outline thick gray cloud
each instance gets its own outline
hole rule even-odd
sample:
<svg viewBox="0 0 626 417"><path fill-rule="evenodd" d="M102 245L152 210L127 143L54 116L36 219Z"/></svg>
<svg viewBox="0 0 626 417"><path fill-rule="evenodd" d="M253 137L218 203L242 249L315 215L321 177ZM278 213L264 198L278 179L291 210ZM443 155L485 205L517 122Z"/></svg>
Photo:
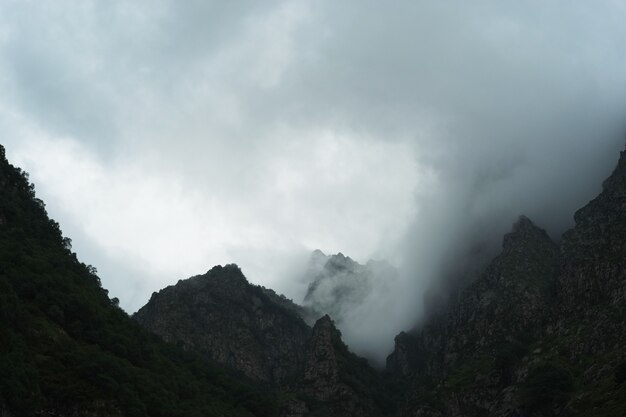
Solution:
<svg viewBox="0 0 626 417"><path fill-rule="evenodd" d="M360 310L352 325L364 331L351 344L359 351L384 355L397 331L410 326L421 314L424 291L440 280L444 269L477 243L493 245L521 212L527 214L556 237L571 224L571 213L596 194L623 144L626 96L625 2L401 1L386 5L373 1L176 2L164 1L54 1L0 2L0 131L9 156L29 171L48 207L74 241L80 256L99 267L104 285L131 311L139 307L153 290L221 262L238 262L252 281L272 286L297 299L305 286L294 277L307 251L318 247L329 253L341 251L363 262L369 257L388 258L404 270L398 285Z"/></svg>

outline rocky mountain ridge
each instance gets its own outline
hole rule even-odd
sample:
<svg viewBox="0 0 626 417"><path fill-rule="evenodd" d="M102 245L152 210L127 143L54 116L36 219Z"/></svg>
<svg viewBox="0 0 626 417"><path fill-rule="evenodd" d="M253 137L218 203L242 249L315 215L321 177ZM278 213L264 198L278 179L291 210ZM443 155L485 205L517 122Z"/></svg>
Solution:
<svg viewBox="0 0 626 417"><path fill-rule="evenodd" d="M439 315L411 332L397 335L395 351L388 358L388 372L406 388L400 409L400 415L429 416L576 416L580 415L613 416L626 414L626 354L623 348L626 338L626 306L624 302L626 283L626 152L622 152L616 169L604 183L602 193L575 214L575 228L564 234L560 246L551 241L546 233L523 216L504 239L502 252L478 279L461 292L458 298Z"/></svg>
<svg viewBox="0 0 626 417"><path fill-rule="evenodd" d="M389 262L378 260L370 260L364 265L341 253L328 256L318 249L311 254L305 275L303 279L309 283L306 293L302 301L303 307L309 312L309 316L318 317L328 314L336 321L339 327L343 326L345 318L349 316L361 307L372 294L384 291L397 279L397 271Z"/></svg>
<svg viewBox="0 0 626 417"><path fill-rule="evenodd" d="M275 385L293 398L284 404L284 413L291 415L382 415L386 412L381 406L385 401L385 390L379 390L383 380L364 360L352 354L341 340L341 334L327 314L319 318L311 329L299 315L302 311L290 301L264 288L250 284L236 265L215 266L206 274L183 280L152 295L151 300L132 317L141 325L167 341L203 355L208 359L241 372L250 378ZM378 387L377 394L372 388Z"/></svg>
<svg viewBox="0 0 626 417"><path fill-rule="evenodd" d="M141 325L168 341L179 345L185 349L198 352L219 363L227 365L242 372L252 378L281 384L293 378L298 372L304 359L303 347L310 334L310 328L291 310L283 304L279 304L269 297L264 289L250 284L236 265L215 266L205 274L183 280L152 295L151 300L133 316Z"/></svg>
<svg viewBox="0 0 626 417"><path fill-rule="evenodd" d="M412 331L396 336L396 347L387 360L386 383L393 387L398 415L433 416L566 416L586 415L590 412L608 416L624 407L622 397L625 392L626 359L621 351L625 338L624 317L625 201L625 158L622 152L618 166L604 184L602 193L575 214L576 226L565 234L558 244L524 215L520 217L503 239L501 253L492 260L478 277L466 285L447 306ZM368 268L341 254L328 256L317 250L312 256L308 274L311 280L304 304L312 310L326 311L341 317L342 305L359 304L371 289L373 278ZM313 362L307 357L304 374L299 380L300 392L319 401L329 401L331 391L350 401L332 410L325 409L328 415L366 415L372 407L358 408L367 403L367 398L355 396L351 388L336 384L340 377L338 362L330 352L331 340L341 340L328 329L322 338L317 330L327 328L331 318L325 316L316 323L312 333L318 335L318 341L305 343L308 356L315 351L323 360ZM321 385L312 375L323 376Z"/></svg>
<svg viewBox="0 0 626 417"><path fill-rule="evenodd" d="M204 415L235 416L265 416L277 414L278 393L259 383L227 371L191 352L186 352L161 340L141 327L120 309L101 284L94 267L81 263L71 249L71 241L62 235L59 224L48 218L44 203L35 197L34 186L30 184L26 173L7 163L4 148L0 145L0 415L4 417L159 417L184 417Z"/></svg>
<svg viewBox="0 0 626 417"><path fill-rule="evenodd" d="M101 286L94 268L80 263L56 222L49 219L26 174L9 164L0 145L0 416L199 416L203 415L354 416L602 416L626 416L626 197L626 151L621 153L616 169L603 184L602 192L575 214L575 226L557 242L523 215L503 238L501 253L473 280L455 293L454 299L411 330L398 335L385 372L380 374L347 348L329 312L342 316L335 303L359 304L372 288L368 268L340 254L331 257L315 252L319 264L307 296L312 305L323 306L316 321L305 322L307 310L271 290L250 284L236 265L219 266L153 294L149 302L131 320Z"/></svg>

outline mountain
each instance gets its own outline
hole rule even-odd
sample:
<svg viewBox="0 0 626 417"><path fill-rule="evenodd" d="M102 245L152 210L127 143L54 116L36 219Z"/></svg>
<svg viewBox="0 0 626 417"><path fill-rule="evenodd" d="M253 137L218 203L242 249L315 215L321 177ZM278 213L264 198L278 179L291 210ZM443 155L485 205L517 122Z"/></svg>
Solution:
<svg viewBox="0 0 626 417"><path fill-rule="evenodd" d="M617 168L604 183L602 193L575 214L575 228L565 233L558 245L528 219L522 216L504 240L501 254L493 260L480 277L460 292L459 297L440 313L412 331L398 335L394 352L388 357L387 370L403 392L400 408L400 415L429 416L609 416L626 415L626 302L626 152L622 152Z"/></svg>
<svg viewBox="0 0 626 417"><path fill-rule="evenodd" d="M574 215L575 225L557 241L523 215L503 238L501 252L479 273L468 279L450 280L462 287L450 289L451 296L412 329L397 336L384 373L377 372L345 346L339 328L346 308L355 309L392 277L395 270L384 262L362 265L341 254L329 256L315 251L307 275L311 282L303 307L267 288L250 284L237 265L218 266L153 294L148 303L130 318L102 287L95 268L80 262L57 223L48 218L43 201L37 199L27 174L9 164L0 145L0 417L199 416L444 416L626 416L626 151L621 153L617 167L603 185L602 192Z"/></svg>
<svg viewBox="0 0 626 417"><path fill-rule="evenodd" d="M174 343L186 350L196 352L211 360L241 372L249 377L279 387L289 400L282 403L290 415L383 415L390 407L386 401L384 385L379 374L369 367L367 361L352 354L341 340L341 335L328 315L320 318L311 329L300 316L300 308L285 298L265 288L250 284L236 265L215 266L205 274L183 280L152 295L151 300L134 315L134 319L144 327L166 340Z"/></svg>
<svg viewBox="0 0 626 417"><path fill-rule="evenodd" d="M106 290L102 288L95 269L80 262L71 250L71 240L62 236L59 225L48 218L43 202L35 197L34 188L28 181L27 174L7 162L4 148L0 145L0 416L80 417L117 416L267 416L277 414L277 394L265 386L225 371L198 355L165 343L141 327L117 306L117 300L109 298Z"/></svg>
<svg viewBox="0 0 626 417"><path fill-rule="evenodd" d="M304 279L309 285L302 303L309 316L317 318L325 314L331 315L340 328L344 325L344 319L352 314L373 294L380 296L380 293L385 291L397 277L397 270L387 262L370 260L364 265L360 264L349 257L340 253L333 255L325 255L321 250L315 250L310 257Z"/></svg>
<svg viewBox="0 0 626 417"><path fill-rule="evenodd" d="M249 284L237 265L215 266L205 274L181 281L152 295L151 300L133 316L141 325L168 341L176 343L188 350L194 350L218 362L239 370L251 378L281 384L292 380L299 371L304 359L304 347L311 330L295 312L295 306L291 309L270 298L262 288Z"/></svg>
<svg viewBox="0 0 626 417"><path fill-rule="evenodd" d="M312 335L307 344L307 353L303 378L299 383L300 389L314 406L311 415L328 416L379 416L392 415L395 407L391 402L387 387L383 382L379 374L367 365L367 361L350 352L341 339L341 334L327 314L317 321L312 331Z"/></svg>

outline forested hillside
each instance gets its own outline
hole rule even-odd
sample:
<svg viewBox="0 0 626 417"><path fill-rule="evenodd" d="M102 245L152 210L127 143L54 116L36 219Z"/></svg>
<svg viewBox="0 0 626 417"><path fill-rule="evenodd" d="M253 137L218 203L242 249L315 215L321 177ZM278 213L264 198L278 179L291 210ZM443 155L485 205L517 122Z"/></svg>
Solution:
<svg viewBox="0 0 626 417"><path fill-rule="evenodd" d="M198 356L162 342L128 317L102 287L95 268L81 263L71 249L71 241L63 236L59 224L48 218L43 201L36 198L33 185L29 183L27 174L6 161L4 148L0 145L0 376L0 414L24 417L35 415L58 416L134 416L271 415L276 413L276 397L274 393L239 376L235 378Z"/></svg>

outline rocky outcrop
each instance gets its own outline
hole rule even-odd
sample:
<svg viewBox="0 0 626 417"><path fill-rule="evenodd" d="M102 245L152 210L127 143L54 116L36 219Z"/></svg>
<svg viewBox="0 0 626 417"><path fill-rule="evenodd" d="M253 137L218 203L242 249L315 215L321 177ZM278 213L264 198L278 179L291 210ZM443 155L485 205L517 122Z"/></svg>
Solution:
<svg viewBox="0 0 626 417"><path fill-rule="evenodd" d="M340 416L379 416L390 411L380 408L380 378L372 369L368 367L366 361L351 353L341 339L341 334L329 316L325 315L317 321L313 329L312 336L307 345L306 362L301 387L304 394L315 401L325 404L323 411L325 415ZM374 393L379 390L378 396Z"/></svg>
<svg viewBox="0 0 626 417"><path fill-rule="evenodd" d="M299 316L300 308L285 298L268 289L250 284L236 265L215 266L206 274L184 280L153 295L147 304L133 316L140 324L168 341L202 354L214 361L239 370L252 379L265 381L278 386L286 393L281 412L282 416L326 415L331 416L357 416L384 415L387 395L380 376L370 367L365 359L359 358L348 350L329 316L321 317L311 330Z"/></svg>
<svg viewBox="0 0 626 417"><path fill-rule="evenodd" d="M552 348L559 353L559 358L566 361L574 374L578 374L576 380L584 389L577 390L568 406L572 411L581 415L588 414L624 415L626 411L626 385L619 376L621 369L626 369L626 271L626 151L624 151L614 172L603 184L603 189L600 195L575 214L575 227L563 235L562 251L565 262L558 278L559 297L558 314L548 335L552 340Z"/></svg>
<svg viewBox="0 0 626 417"><path fill-rule="evenodd" d="M448 321L449 347L451 351L465 351L468 347L486 354L493 354L495 345L503 342L512 336L517 338L534 339L538 337L549 315L554 296L555 281L560 262L558 246L552 241L545 231L534 225L528 218L522 216L513 226L513 230L504 237L502 253L488 266L484 274L461 294L457 305Z"/></svg>
<svg viewBox="0 0 626 417"><path fill-rule="evenodd" d="M310 312L310 316L318 318L325 314L331 315L341 328L345 317L351 314L366 301L368 297L374 293L378 295L388 288L390 282L397 278L397 270L387 262L370 260L364 266L341 253L333 255L325 255L321 250L316 250L311 255L304 279L309 285L303 301L304 307Z"/></svg>
<svg viewBox="0 0 626 417"><path fill-rule="evenodd" d="M0 415L23 417L67 417L130 416L142 417L237 416L276 416L279 405L277 392L263 384L244 379L194 354L165 343L142 328L118 307L117 300L109 298L107 290L103 288L94 268L80 262L76 254L71 252L68 238L62 235L59 224L49 218L43 202L37 198L26 173L10 165L4 157L4 148L0 145L0 247Z"/></svg>
<svg viewBox="0 0 626 417"><path fill-rule="evenodd" d="M603 189L600 195L575 214L576 226L563 235L562 249L566 262L559 281L563 305L566 311L583 311L600 303L608 302L613 305L623 305L626 297L625 279L626 251L626 151L624 151L616 168L612 174L603 184Z"/></svg>
<svg viewBox="0 0 626 417"><path fill-rule="evenodd" d="M237 265L215 266L205 274L181 281L152 295L151 300L133 316L140 324L166 340L180 345L186 349L199 352L217 362L234 368L255 379L285 384L296 378L304 361L304 347L309 337L310 329L288 304L287 300L263 288L249 284Z"/></svg>
<svg viewBox="0 0 626 417"><path fill-rule="evenodd" d="M619 369L626 369L626 357L623 347L626 342L625 272L626 246L626 153L622 152L617 168L604 184L602 193L575 214L576 226L565 234L559 247L527 218L521 217L504 239L502 252L476 281L472 283L441 313L411 332L397 335L395 351L388 357L387 368L393 379L408 387L401 406L401 415L430 416L526 416L623 415L626 411L626 385Z"/></svg>
<svg viewBox="0 0 626 417"><path fill-rule="evenodd" d="M502 251L479 278L463 291L450 308L413 334L401 334L396 339L396 349L388 359L388 370L398 377L411 380L414 387L405 401L403 412L410 414L415 404L424 403L417 407L422 414L432 406L429 402L446 401L445 413L469 412L469 415L496 414L502 411L503 389L511 383L513 368L525 345L538 338L548 317L554 296L554 287L560 260L558 247L543 230L534 225L528 218L522 216L513 226L512 231L504 237ZM454 401L449 401L447 394L454 391Z"/></svg>
<svg viewBox="0 0 626 417"><path fill-rule="evenodd" d="M304 391L310 396L321 401L327 401L336 395L338 382L338 364L335 350L335 346L340 339L339 333L332 322L329 316L325 315L315 324L312 337L309 343L307 354L307 361L304 373Z"/></svg>
<svg viewBox="0 0 626 417"><path fill-rule="evenodd" d="M622 152L617 168L604 183L601 194L576 213L574 229L566 232L558 245L544 231L522 215L503 240L501 253L448 303L413 330L398 335L394 352L387 358L387 381L347 348L328 314L307 325L302 318L308 311L271 290L250 284L236 265L219 266L154 294L131 321L102 287L92 268L77 261L57 223L49 219L25 173L9 165L0 146L0 321L0 395L0 416L237 415L322 416L621 416L626 414L626 154ZM359 304L376 288L375 264L360 265L342 254L329 257L318 251L312 256L317 263L306 302L341 316L344 307ZM228 370L213 367L215 362L240 371L236 381ZM140 327L136 322L177 346L167 345Z"/></svg>

